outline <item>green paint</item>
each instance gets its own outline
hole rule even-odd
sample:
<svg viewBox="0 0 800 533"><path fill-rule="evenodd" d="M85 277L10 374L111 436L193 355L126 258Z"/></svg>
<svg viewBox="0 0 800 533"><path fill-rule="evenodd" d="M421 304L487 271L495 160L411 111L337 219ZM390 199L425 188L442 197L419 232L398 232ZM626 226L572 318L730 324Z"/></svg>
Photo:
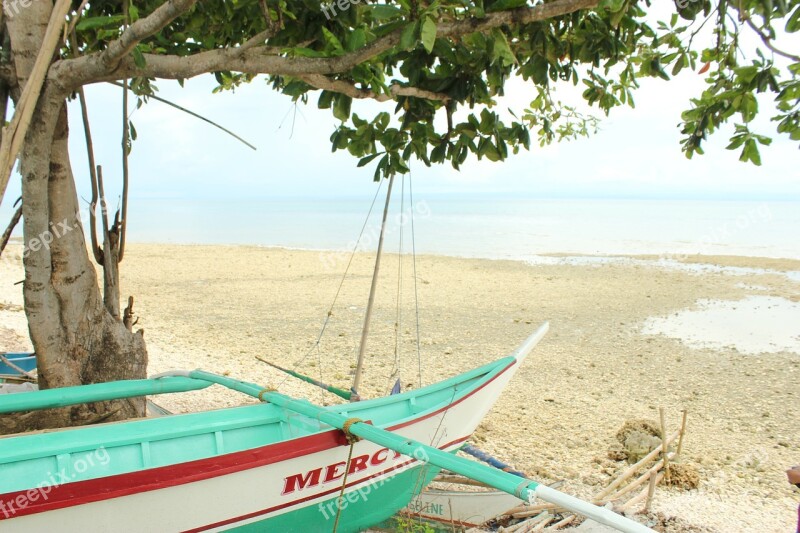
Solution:
<svg viewBox="0 0 800 533"><path fill-rule="evenodd" d="M435 467L427 465L419 465L396 475L384 482L378 481L372 488L366 487L346 494L342 502L342 508L337 533L357 532L388 519L404 507L427 486L440 470ZM321 503L234 528L230 531L253 533L262 533L266 531L305 531L309 533L320 531L333 531L338 499L338 495Z"/></svg>
<svg viewBox="0 0 800 533"><path fill-rule="evenodd" d="M199 390L208 387L210 383L196 380L185 377L167 377L158 379L130 380L45 390L27 393L3 395L0 401L0 413L6 413L62 407L86 403L151 395Z"/></svg>

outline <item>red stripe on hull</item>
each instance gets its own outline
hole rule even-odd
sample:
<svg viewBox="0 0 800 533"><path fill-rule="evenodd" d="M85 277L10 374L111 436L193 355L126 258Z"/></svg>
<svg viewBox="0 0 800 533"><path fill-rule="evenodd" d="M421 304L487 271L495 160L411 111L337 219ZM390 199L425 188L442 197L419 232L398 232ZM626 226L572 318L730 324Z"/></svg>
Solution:
<svg viewBox="0 0 800 533"><path fill-rule="evenodd" d="M243 451L182 463L111 476L53 486L46 501L32 502L26 499L30 489L0 494L0 504L12 504L14 515L7 518L0 513L0 520L39 513L181 485L227 475L324 451L343 445L343 433L339 430L330 430L304 437ZM488 381L455 402L425 415L388 428L392 431L420 422L443 412L474 395L500 376L516 363L512 362ZM18 508L13 503L19 496L30 502L25 508ZM301 499L285 505L292 505L306 500ZM448 445L465 441L468 436Z"/></svg>
<svg viewBox="0 0 800 533"><path fill-rule="evenodd" d="M341 492L342 488L340 485L329 490L302 498L233 518L185 531L184 533L196 533L232 524L260 516L315 499L320 498ZM346 488L361 484L368 481L404 467L417 461L417 459L411 459L378 473L346 484ZM443 445L440 449L444 450L453 446L464 442L471 436L469 435L464 437Z"/></svg>

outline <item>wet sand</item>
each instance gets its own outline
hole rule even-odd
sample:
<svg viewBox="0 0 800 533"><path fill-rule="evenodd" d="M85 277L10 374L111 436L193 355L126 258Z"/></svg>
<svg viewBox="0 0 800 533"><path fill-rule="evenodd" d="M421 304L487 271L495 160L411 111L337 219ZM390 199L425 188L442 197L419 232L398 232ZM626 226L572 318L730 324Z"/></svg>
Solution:
<svg viewBox="0 0 800 533"><path fill-rule="evenodd" d="M405 386L417 386L419 365L425 385L507 354L542 322L549 319L552 330L525 364L477 433L474 441L483 449L546 481L567 480L562 490L586 497L597 492L626 465L605 457L617 431L627 418L658 418L657 407L665 406L670 427L677 428L682 408L689 411L689 427L682 460L700 469L701 488L690 492L659 488L652 508L707 531L792 531L799 494L786 483L784 470L800 460L800 354L785 350L751 354L729 346L686 344L679 337L642 333L646 322L701 308L700 300L740 301L752 296L768 296L796 302L800 299L800 278L785 274L798 269L798 261L736 257L690 257L685 262L737 267L735 273L721 269L684 270L642 259L529 265L521 262L422 256L417 261L421 364L417 358L412 265L407 257L403 263L399 340L396 344L398 257L386 254L369 344L363 396L372 397L387 393L397 372ZM213 246L131 245L122 266L122 296L133 294L150 355L150 373L177 368L200 368L270 385L315 401L333 402L337 399L282 375L255 360L257 355L344 388L349 387L369 286L373 256L358 254L341 291L318 350L313 348L346 265L325 253L253 247ZM11 248L0 261L0 349L21 349L27 343L20 286L11 284L23 278L18 249ZM159 399L168 410L187 411L235 405L244 401L242 396L216 389Z"/></svg>

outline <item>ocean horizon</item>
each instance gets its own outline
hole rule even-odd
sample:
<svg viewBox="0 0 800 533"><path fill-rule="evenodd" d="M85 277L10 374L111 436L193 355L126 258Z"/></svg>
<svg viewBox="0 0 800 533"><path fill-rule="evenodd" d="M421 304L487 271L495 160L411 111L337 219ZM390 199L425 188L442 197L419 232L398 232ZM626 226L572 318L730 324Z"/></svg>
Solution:
<svg viewBox="0 0 800 533"><path fill-rule="evenodd" d="M542 198L516 197L505 194L417 194L411 202L407 192L402 198L396 185L388 217L385 252L396 252L425 254L530 261L547 255L604 256L649 255L671 260L693 255L724 255L800 259L800 200L681 200L590 198ZM334 196L228 199L133 198L129 207L129 242L140 243L250 245L340 252L376 250L385 195L384 187L376 197L374 191L362 196ZM88 213L84 210L80 213L86 227ZM12 235L21 238L21 224ZM366 218L374 198L371 214Z"/></svg>
<svg viewBox="0 0 800 533"><path fill-rule="evenodd" d="M500 195L416 195L412 204L407 194L401 199L396 188L388 216L385 252L395 253L412 251L412 214L416 253L469 257L528 260L536 256L558 254L583 255L654 255L670 259L688 255L729 255L800 259L800 201L752 201L516 198ZM130 202L130 242L189 244L239 244L347 252L353 249L362 230L359 251L376 249L385 194L381 191L367 220L373 196L350 198L215 200L146 199Z"/></svg>

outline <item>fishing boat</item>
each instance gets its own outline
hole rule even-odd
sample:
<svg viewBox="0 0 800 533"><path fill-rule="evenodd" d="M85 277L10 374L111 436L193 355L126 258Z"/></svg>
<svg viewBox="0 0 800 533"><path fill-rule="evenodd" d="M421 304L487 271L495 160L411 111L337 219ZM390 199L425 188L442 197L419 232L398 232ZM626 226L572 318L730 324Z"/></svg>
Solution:
<svg viewBox="0 0 800 533"><path fill-rule="evenodd" d="M34 353L20 352L0 352L0 383L22 381L31 379L31 373L36 370L36 358Z"/></svg>
<svg viewBox="0 0 800 533"><path fill-rule="evenodd" d="M143 380L129 380L0 396L0 414L116 399L197 390L217 384L262 400L259 404L202 412L13 435L0 438L0 527L4 533L38 531L56 527L66 532L211 531L359 531L382 521L403 508L444 468L532 502L537 496L623 530L638 533L652 531L642 525L532 481L454 455L480 423L527 356L545 334L549 325L544 324L510 355L436 384L392 396L348 404L323 407L278 393L272 389L199 370L171 372Z"/></svg>
<svg viewBox="0 0 800 533"><path fill-rule="evenodd" d="M400 513L413 518L442 524L451 529L455 527L464 528L473 528L478 527L500 516L520 504L520 500L505 492L496 490L469 491L428 488L412 499L410 503Z"/></svg>
<svg viewBox="0 0 800 533"><path fill-rule="evenodd" d="M292 399L259 386L199 371L174 373L145 380L124 381L0 396L0 413L65 406L91 401L194 390L218 383L268 402L228 409L0 437L0 529L5 532L42 530L56 524L68 531L202 531L221 530L330 531L358 531L380 522L406 506L440 470L423 457L399 453L386 446L366 439L350 445L342 431L324 421L325 414L367 422L394 435L402 442L412 440L446 452L455 452L470 436L528 354L548 330L545 323L511 355L434 385L392 396L343 405L317 407L305 401Z"/></svg>

